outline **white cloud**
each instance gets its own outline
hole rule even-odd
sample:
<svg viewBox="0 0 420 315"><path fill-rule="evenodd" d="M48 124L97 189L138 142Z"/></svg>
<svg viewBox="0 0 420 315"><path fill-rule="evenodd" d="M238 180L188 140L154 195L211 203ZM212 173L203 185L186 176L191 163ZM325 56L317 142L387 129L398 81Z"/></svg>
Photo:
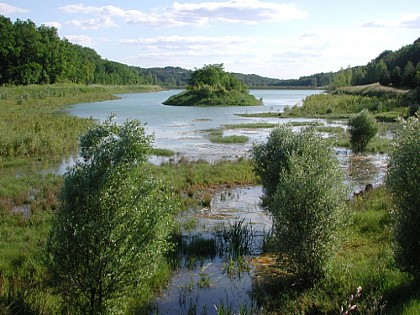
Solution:
<svg viewBox="0 0 420 315"><path fill-rule="evenodd" d="M5 3L0 3L0 14L7 15L15 13L26 13L30 11L28 10L10 5Z"/></svg>
<svg viewBox="0 0 420 315"><path fill-rule="evenodd" d="M42 24L47 26L56 28L56 29L60 30L62 26L62 24L58 22L53 22L54 21L50 22L46 22L42 23Z"/></svg>
<svg viewBox="0 0 420 315"><path fill-rule="evenodd" d="M118 25L109 17L105 16L96 18L88 19L84 19L86 20L80 19L67 21L66 24L68 24L77 27L81 29L92 29L96 30L100 28L103 28L114 27Z"/></svg>
<svg viewBox="0 0 420 315"><path fill-rule="evenodd" d="M91 37L84 35L68 35L64 37L69 41L73 43L82 45L83 46L91 46L93 42L93 40Z"/></svg>
<svg viewBox="0 0 420 315"><path fill-rule="evenodd" d="M403 28L416 29L420 29L420 15L416 15L404 16L398 19L386 19L369 21L369 22L363 24L362 27L371 28Z"/></svg>
<svg viewBox="0 0 420 315"><path fill-rule="evenodd" d="M183 3L174 2L171 6L153 10L152 13L147 13L137 10L125 10L121 8L113 6L104 6L100 7L86 6L82 4L69 5L58 8L61 12L73 14L93 14L100 17L115 18L123 18L127 24L137 24L149 26L172 27L184 25L196 25L201 26L216 22L222 22L252 24L277 21L282 21L305 18L307 14L292 4L280 4L273 2L264 2L257 0L232 0L223 2ZM73 20L72 25L80 27L98 28L102 26L99 19L92 18L87 20Z"/></svg>
<svg viewBox="0 0 420 315"><path fill-rule="evenodd" d="M175 19L185 23L200 24L206 24L212 21L221 21L235 23L257 24L262 22L281 21L304 18L306 17L306 12L299 10L294 4L279 4L272 2L264 2L257 0L233 0L225 2L181 3L175 2L172 7L168 10Z"/></svg>

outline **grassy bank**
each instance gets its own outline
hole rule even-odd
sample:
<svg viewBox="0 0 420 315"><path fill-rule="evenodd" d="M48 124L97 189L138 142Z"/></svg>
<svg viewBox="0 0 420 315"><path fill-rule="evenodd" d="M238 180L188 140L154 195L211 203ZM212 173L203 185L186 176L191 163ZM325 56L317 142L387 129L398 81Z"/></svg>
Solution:
<svg viewBox="0 0 420 315"><path fill-rule="evenodd" d="M115 93L138 92L154 91L160 88L155 86L134 86L130 87L110 86L59 85L49 85L45 86L26 86L0 87L0 114L2 118L0 122L0 158L32 157L45 158L57 158L69 155L72 152L76 151L78 143L78 137L92 124L92 120L72 117L61 111L66 106L74 103L101 101L115 99Z"/></svg>
<svg viewBox="0 0 420 315"><path fill-rule="evenodd" d="M266 314L338 314L341 306L346 307L349 297L355 294L358 287L362 287L362 296L352 301L358 308L357 314L418 314L420 302L420 289L407 274L403 273L394 266L391 231L392 217L392 203L387 192L384 188L379 188L349 202L348 206L349 216L349 223L347 228L343 233L343 244L330 262L328 275L320 284L311 289L293 290L293 278L274 263L270 256L263 257L259 269L259 277L255 284L256 290L261 293L260 300L265 304Z"/></svg>

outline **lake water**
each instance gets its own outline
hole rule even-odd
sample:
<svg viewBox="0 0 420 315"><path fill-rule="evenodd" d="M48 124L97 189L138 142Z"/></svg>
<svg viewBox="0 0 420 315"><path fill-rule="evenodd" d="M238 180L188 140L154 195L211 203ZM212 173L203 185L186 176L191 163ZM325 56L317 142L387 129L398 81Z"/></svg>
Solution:
<svg viewBox="0 0 420 315"><path fill-rule="evenodd" d="M110 101L74 105L67 111L71 114L79 117L92 118L103 121L112 113L116 115L118 122L122 122L129 118L137 119L146 125L146 132L154 135L155 139L154 143L156 147L170 149L190 159L204 159L209 161L246 155L254 141L264 141L270 130L266 129L252 130L248 129L229 131L225 131L225 135L234 134L249 136L250 141L245 145L224 145L214 144L209 141L209 133L204 130L219 128L227 124L233 124L257 122L263 122L280 123L279 119L241 117L235 114L265 112L282 112L286 106L292 106L301 103L306 96L324 92L320 90L254 90L250 92L257 97L263 99L264 106L230 107L190 107L168 106L161 104L170 96L180 92L179 89L159 92L145 93L138 93L118 95L121 99ZM291 121L288 119L281 122Z"/></svg>
<svg viewBox="0 0 420 315"><path fill-rule="evenodd" d="M120 99L102 102L77 104L67 110L71 115L103 121L112 114L116 115L117 121L121 123L128 119L138 119L144 124L148 134L153 134L155 138L154 145L159 148L171 149L180 156L192 160L203 159L211 162L222 159L235 159L239 157L248 157L254 142L264 142L269 134L270 129L248 129L250 128L224 130L224 135L246 135L250 140L245 144L216 144L210 142L208 130L220 128L224 125L233 124L262 122L280 124L295 121L308 122L314 119L302 119L296 118L290 119L241 117L236 114L268 112L282 112L286 106L299 105L309 95L323 93L323 90L251 90L250 93L263 100L263 106L231 107L184 107L161 105L171 95L181 92L181 90L171 90L166 91L147 93L135 93L118 95ZM386 170L387 160L386 155L378 154L353 155L349 150L337 148L337 155L342 165L348 172L348 182L353 190L359 190L369 183L377 184L382 181ZM67 166L73 164L75 158L71 157L62 164L58 172L64 173ZM318 120L316 120L327 126L343 125L340 121ZM155 158L153 162L160 163L166 159Z"/></svg>

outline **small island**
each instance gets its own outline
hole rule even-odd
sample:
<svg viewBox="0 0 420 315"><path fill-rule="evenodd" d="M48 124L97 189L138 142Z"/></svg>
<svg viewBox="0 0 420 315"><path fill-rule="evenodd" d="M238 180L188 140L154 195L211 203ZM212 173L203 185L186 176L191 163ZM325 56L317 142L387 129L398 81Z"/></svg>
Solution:
<svg viewBox="0 0 420 315"><path fill-rule="evenodd" d="M261 105L262 101L249 94L247 86L233 75L224 71L223 64L216 64L212 65L205 65L203 68L197 69L192 73L186 90L170 97L163 103L164 105L187 106L250 106Z"/></svg>

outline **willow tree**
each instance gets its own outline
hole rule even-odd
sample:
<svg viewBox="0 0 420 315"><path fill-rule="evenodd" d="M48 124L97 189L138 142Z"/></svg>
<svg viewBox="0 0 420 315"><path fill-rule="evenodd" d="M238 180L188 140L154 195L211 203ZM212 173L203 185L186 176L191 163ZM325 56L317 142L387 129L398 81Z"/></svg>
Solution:
<svg viewBox="0 0 420 315"><path fill-rule="evenodd" d="M102 124L97 125L88 131L81 139L81 155L83 160L79 162L64 175L64 183L61 194L61 205L55 217L48 243L48 266L56 288L63 296L65 305L71 312L87 314L105 314L115 307L122 310L125 297L131 297L141 290L145 280L155 273L158 259L168 248L167 236L171 226L171 215L175 206L173 199L161 183L148 173L146 163L152 138L146 135L141 124L135 120L128 121L122 126L115 124L110 118Z"/></svg>
<svg viewBox="0 0 420 315"><path fill-rule="evenodd" d="M275 249L279 257L283 262L282 266L287 267L292 274L296 276L302 286L311 286L324 277L328 260L333 253L334 248L338 243L339 230L344 221L343 207L346 194L343 184L344 177L334 151L321 136L317 134L313 127L296 134L288 127L282 126L271 132L267 143L256 145L254 149L254 156L257 174L261 177L265 194L264 198L268 211L272 214L273 220Z"/></svg>

